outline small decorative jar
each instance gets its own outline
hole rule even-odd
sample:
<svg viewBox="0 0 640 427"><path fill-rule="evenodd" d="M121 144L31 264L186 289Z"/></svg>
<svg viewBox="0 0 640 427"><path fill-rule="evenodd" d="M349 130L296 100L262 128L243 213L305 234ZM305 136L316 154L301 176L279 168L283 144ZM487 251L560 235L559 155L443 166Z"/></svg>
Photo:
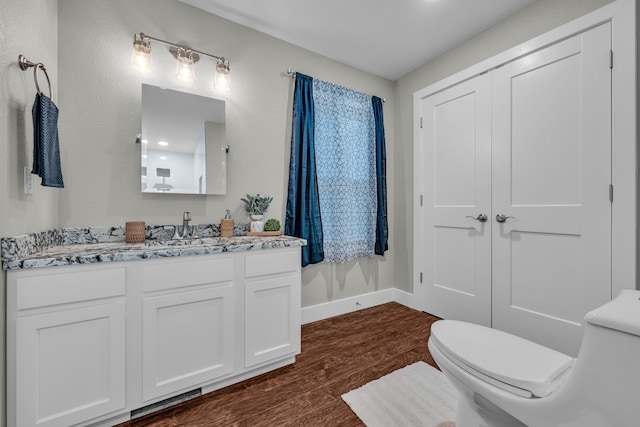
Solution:
<svg viewBox="0 0 640 427"><path fill-rule="evenodd" d="M125 231L125 239L126 243L143 243L146 237L145 232L145 222L139 221L132 222L126 222Z"/></svg>

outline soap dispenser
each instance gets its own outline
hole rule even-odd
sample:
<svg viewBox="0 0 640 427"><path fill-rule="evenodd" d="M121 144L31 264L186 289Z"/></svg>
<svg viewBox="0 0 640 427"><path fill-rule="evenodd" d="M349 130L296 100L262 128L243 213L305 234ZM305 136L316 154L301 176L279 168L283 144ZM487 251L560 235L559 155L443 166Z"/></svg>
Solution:
<svg viewBox="0 0 640 427"><path fill-rule="evenodd" d="M220 232L220 236L223 237L233 237L234 233L234 221L231 217L230 212L230 210L226 210L227 213L223 219L221 219Z"/></svg>

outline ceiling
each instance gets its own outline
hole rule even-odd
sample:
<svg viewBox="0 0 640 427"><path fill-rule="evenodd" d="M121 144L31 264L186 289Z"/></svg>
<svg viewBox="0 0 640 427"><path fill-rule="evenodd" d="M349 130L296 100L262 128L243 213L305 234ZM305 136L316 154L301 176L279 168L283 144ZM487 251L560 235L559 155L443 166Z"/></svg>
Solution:
<svg viewBox="0 0 640 427"><path fill-rule="evenodd" d="M178 0L185 3L359 69L394 81L450 49L462 43L530 4L536 0L232 0Z"/></svg>

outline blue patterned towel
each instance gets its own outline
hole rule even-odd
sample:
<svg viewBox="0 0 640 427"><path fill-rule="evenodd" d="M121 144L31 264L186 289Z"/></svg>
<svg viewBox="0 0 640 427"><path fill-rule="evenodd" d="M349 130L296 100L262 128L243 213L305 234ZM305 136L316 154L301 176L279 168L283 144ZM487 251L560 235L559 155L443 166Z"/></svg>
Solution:
<svg viewBox="0 0 640 427"><path fill-rule="evenodd" d="M41 93L37 93L32 110L34 131L34 146L32 174L36 174L42 178L41 185L51 187L63 188L64 186L61 168L57 123L58 121L58 108L49 97Z"/></svg>

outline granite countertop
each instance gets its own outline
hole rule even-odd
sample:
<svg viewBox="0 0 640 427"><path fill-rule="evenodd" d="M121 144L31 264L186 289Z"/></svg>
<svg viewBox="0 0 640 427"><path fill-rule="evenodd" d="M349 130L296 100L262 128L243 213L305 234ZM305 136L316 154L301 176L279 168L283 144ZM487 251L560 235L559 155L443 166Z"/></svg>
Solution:
<svg viewBox="0 0 640 427"><path fill-rule="evenodd" d="M43 237L42 233L2 239L2 266L4 270L21 269L95 263L101 263L170 257L197 255L304 246L307 241L295 237L285 236L237 236L225 238L214 236L180 240L149 239L143 243L127 243L118 240L120 230L110 227L106 238L96 232L88 233L74 233L78 236L92 235L90 239L76 237L69 239L67 232L66 240L60 237L68 230L54 231L60 234L53 236L47 235Z"/></svg>

